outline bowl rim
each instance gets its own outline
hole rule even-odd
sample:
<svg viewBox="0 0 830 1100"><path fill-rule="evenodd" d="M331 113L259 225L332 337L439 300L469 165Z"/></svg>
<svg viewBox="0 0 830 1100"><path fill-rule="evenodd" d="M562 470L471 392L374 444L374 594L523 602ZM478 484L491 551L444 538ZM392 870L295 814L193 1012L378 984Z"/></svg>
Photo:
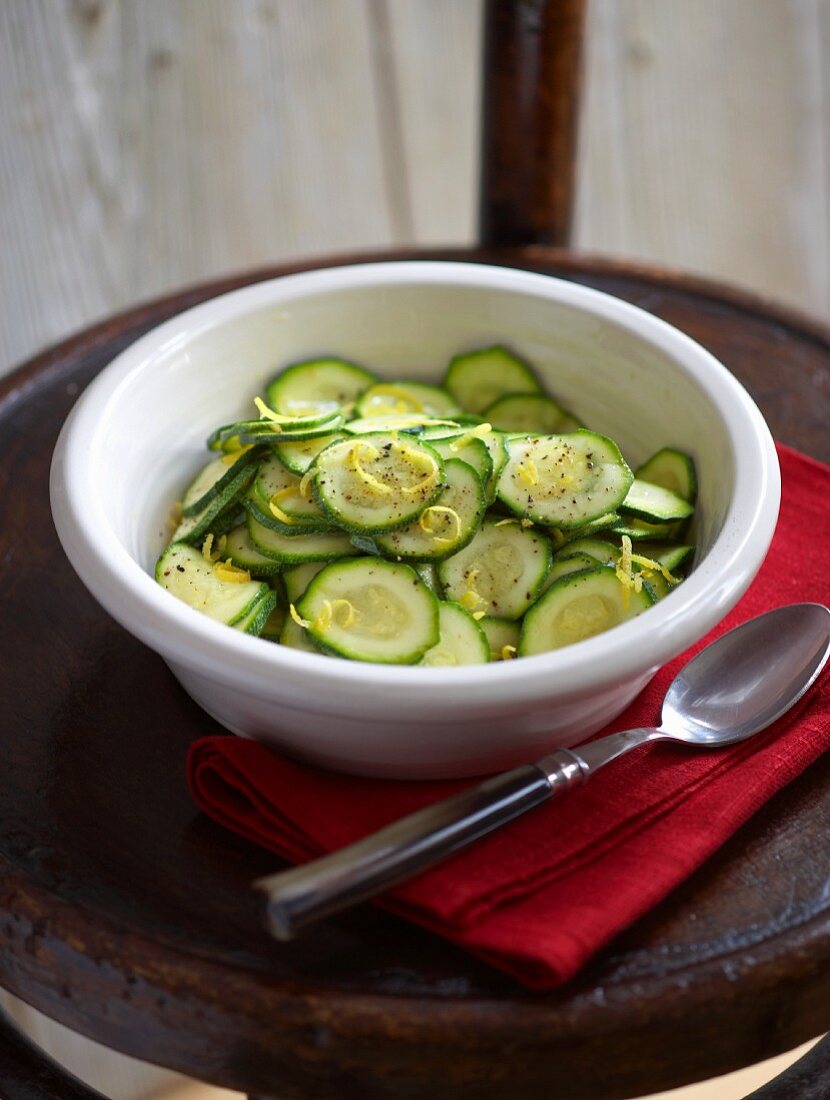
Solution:
<svg viewBox="0 0 830 1100"><path fill-rule="evenodd" d="M112 360L82 394L63 427L54 452L49 484L54 524L71 564L105 609L127 629L166 658L199 673L218 677L267 699L273 696L279 671L298 681L313 679L320 708L335 712L344 701L356 706L389 705L389 694L397 692L400 705L436 712L468 691L470 702L482 707L521 698L527 701L571 697L652 671L706 634L737 602L761 566L774 532L780 498L780 474L774 442L760 411L742 385L710 352L673 326L629 303L597 290L541 273L467 262L404 260L323 268L279 277L231 291L186 310L146 333ZM356 288L425 284L503 290L553 301L611 322L675 361L703 390L726 424L735 468L735 488L720 531L708 553L681 586L643 616L570 647L513 661L447 668L374 664L339 660L277 646L231 630L169 597L122 545L94 492L97 430L121 387L163 355L241 315L306 296ZM383 695L366 694L367 685Z"/></svg>

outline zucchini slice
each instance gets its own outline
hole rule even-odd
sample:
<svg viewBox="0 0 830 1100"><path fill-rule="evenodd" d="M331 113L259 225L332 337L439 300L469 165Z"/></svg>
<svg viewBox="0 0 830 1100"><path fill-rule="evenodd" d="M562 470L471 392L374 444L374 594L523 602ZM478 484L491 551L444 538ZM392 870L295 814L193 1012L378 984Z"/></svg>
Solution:
<svg viewBox="0 0 830 1100"><path fill-rule="evenodd" d="M599 564L595 558L585 553L579 553L572 556L553 561L550 571L543 585L542 592L546 591L557 581L562 577L570 574L594 568ZM618 554L615 549L614 561L617 561Z"/></svg>
<svg viewBox="0 0 830 1100"><path fill-rule="evenodd" d="M580 421L551 398L543 394L507 394L496 401L484 411L484 417L495 428L503 431L546 435L570 433L585 426Z"/></svg>
<svg viewBox="0 0 830 1100"><path fill-rule="evenodd" d="M208 561L195 547L182 543L173 543L160 555L155 570L155 578L162 587L189 606L215 620L230 625L247 618L252 610L269 594L274 595L267 584L252 580L239 571L221 564Z"/></svg>
<svg viewBox="0 0 830 1100"><path fill-rule="evenodd" d="M296 604L306 590L309 584L316 574L325 566L326 562L308 562L286 568L282 575L288 602Z"/></svg>
<svg viewBox="0 0 830 1100"><path fill-rule="evenodd" d="M407 524L435 502L445 486L443 461L432 448L410 436L402 438L390 433L375 433L334 443L319 455L308 473L313 475L313 493L322 510L340 526L358 534L384 533Z"/></svg>
<svg viewBox="0 0 830 1100"><path fill-rule="evenodd" d="M458 603L472 613L507 619L518 619L532 603L541 589L550 567L552 554L549 540L542 535L513 521L486 519L468 546L438 565L438 573L446 598Z"/></svg>
<svg viewBox="0 0 830 1100"><path fill-rule="evenodd" d="M567 435L508 440L508 460L500 473L497 489L498 496L511 511L535 522L566 530L578 528L611 512L623 501L633 480L633 476L614 442L598 434L583 430Z"/></svg>
<svg viewBox="0 0 830 1100"><path fill-rule="evenodd" d="M299 440L283 443L278 443L273 449L283 464L292 472L300 476L306 472L318 454L332 443L344 437L343 432L336 432L330 434L318 436L304 440Z"/></svg>
<svg viewBox="0 0 830 1100"><path fill-rule="evenodd" d="M213 459L204 466L185 491L182 501L182 516L187 519L205 510L214 498L222 494L235 480L243 469L262 458L265 448L250 447L227 455Z"/></svg>
<svg viewBox="0 0 830 1100"><path fill-rule="evenodd" d="M441 667L454 667L465 665L488 663L490 659L490 648L485 634L471 614L458 605L447 601L439 601L439 630L440 634L438 643L426 652L419 663L426 666Z"/></svg>
<svg viewBox="0 0 830 1100"><path fill-rule="evenodd" d="M493 462L486 444L481 438L469 436L459 436L455 438L438 438L429 440L429 445L447 462L451 460L460 460L473 468L484 486L489 485L493 475Z"/></svg>
<svg viewBox="0 0 830 1100"><path fill-rule="evenodd" d="M405 380L392 382L381 382L372 386L362 394L356 405L355 411L358 417L369 418L377 416L422 414L426 416L445 419L450 418L463 411L447 392L439 387L414 381Z"/></svg>
<svg viewBox="0 0 830 1100"><path fill-rule="evenodd" d="M541 393L541 386L530 368L525 362L502 346L491 346L454 357L450 362L444 381L444 387L465 411L475 414L480 414L501 396L512 393Z"/></svg>
<svg viewBox="0 0 830 1100"><path fill-rule="evenodd" d="M342 532L326 532L289 536L272 529L258 522L254 516L249 513L247 522L249 537L254 547L263 555L282 564L297 564L314 561L330 561L355 555L357 551L351 544L347 535Z"/></svg>
<svg viewBox="0 0 830 1100"><path fill-rule="evenodd" d="M255 517L259 523L289 535L296 535L332 529L332 522L321 510L309 492L307 497L302 494L300 477L288 470L276 456L271 456L259 465L257 475L244 501L245 506Z"/></svg>
<svg viewBox="0 0 830 1100"><path fill-rule="evenodd" d="M697 493L697 479L694 461L687 453L667 447L658 451L645 463L634 472L636 478L672 491L690 503L694 504Z"/></svg>
<svg viewBox="0 0 830 1100"><path fill-rule="evenodd" d="M294 416L329 415L339 412L342 406L351 405L362 392L377 381L376 375L350 361L334 357L328 357L309 360L291 365L285 368L266 385L266 399L269 405L281 414Z"/></svg>
<svg viewBox="0 0 830 1100"><path fill-rule="evenodd" d="M309 632L296 623L289 614L285 620L279 639L280 645L306 652L325 655L316 644Z"/></svg>
<svg viewBox="0 0 830 1100"><path fill-rule="evenodd" d="M679 537L679 533L684 524L680 522L651 523L636 517L621 517L608 530L610 534L620 537L627 536L634 542L646 540L657 541L666 541L675 539Z"/></svg>
<svg viewBox="0 0 830 1100"><path fill-rule="evenodd" d="M618 578L614 569L599 565L591 569L564 576L554 583L525 616L519 646L519 656L529 656L553 650L588 639L638 615L654 603L654 598L645 584L639 593L624 585Z"/></svg>
<svg viewBox="0 0 830 1100"><path fill-rule="evenodd" d="M249 610L245 615L232 624L233 629L256 636L261 636L275 611L279 617L280 613L277 609L277 593L269 589L262 596Z"/></svg>
<svg viewBox="0 0 830 1100"><path fill-rule="evenodd" d="M576 556L587 556L593 559L595 563L604 564L616 564L620 552L619 547L608 541L586 537L572 540L554 554L554 561L564 560Z"/></svg>
<svg viewBox="0 0 830 1100"><path fill-rule="evenodd" d="M631 485L625 498L619 505L620 512L651 522L667 522L684 519L691 515L694 510L693 505L675 492L651 483L635 478Z"/></svg>
<svg viewBox="0 0 830 1100"><path fill-rule="evenodd" d="M516 657L521 630L521 622L486 616L477 621L487 637L491 660L496 661L510 659Z"/></svg>
<svg viewBox="0 0 830 1100"><path fill-rule="evenodd" d="M232 564L251 573L252 578L265 579L278 575L282 568L280 562L264 555L257 549L251 540L247 524L244 520L227 533L225 543L221 551L222 555L230 558Z"/></svg>
<svg viewBox="0 0 830 1100"><path fill-rule="evenodd" d="M408 565L363 558L326 566L311 582L296 609L310 635L327 649L354 660L396 664L413 664L439 641L439 601Z"/></svg>
<svg viewBox="0 0 830 1100"><path fill-rule="evenodd" d="M172 541L200 544L208 533L212 532L218 535L236 524L239 504L256 476L257 467L250 463L237 471L234 466L230 468L235 471L233 478L225 483L224 488L213 496L201 511L183 518L173 534Z"/></svg>
<svg viewBox="0 0 830 1100"><path fill-rule="evenodd" d="M445 465L446 486L434 503L423 510L417 519L394 531L374 536L374 543L382 556L395 560L420 561L440 561L457 552L471 540L480 526L486 507L484 488L477 474L467 463L457 459L450 459Z"/></svg>

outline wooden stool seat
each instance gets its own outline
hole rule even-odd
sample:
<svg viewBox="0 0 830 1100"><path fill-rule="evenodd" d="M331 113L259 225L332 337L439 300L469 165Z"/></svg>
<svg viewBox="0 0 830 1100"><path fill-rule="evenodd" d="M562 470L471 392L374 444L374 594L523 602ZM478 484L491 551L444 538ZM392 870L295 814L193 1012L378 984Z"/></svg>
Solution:
<svg viewBox="0 0 830 1100"><path fill-rule="evenodd" d="M728 1071L783 1051L830 1028L830 925L826 884L830 879L830 758L826 758L777 796L684 886L618 939L564 990L544 995L530 993L437 938L368 905L316 928L292 945L277 944L262 930L251 880L276 867L275 858L218 827L198 813L184 786L184 758L190 740L216 727L176 684L163 662L110 620L76 579L53 533L46 488L55 437L77 394L116 353L157 323L210 296L296 267L251 274L175 294L99 324L42 354L0 383L0 469L3 479L3 594L0 617L4 657L0 688L0 985L70 1027L116 1049L205 1080L263 1096L341 1098L496 1098L565 1096L611 1100L670 1087ZM525 267L575 280L621 296L663 317L707 346L749 387L779 439L826 460L830 446L820 384L830 373L830 334L817 325L738 293L674 274L536 248L428 254Z"/></svg>

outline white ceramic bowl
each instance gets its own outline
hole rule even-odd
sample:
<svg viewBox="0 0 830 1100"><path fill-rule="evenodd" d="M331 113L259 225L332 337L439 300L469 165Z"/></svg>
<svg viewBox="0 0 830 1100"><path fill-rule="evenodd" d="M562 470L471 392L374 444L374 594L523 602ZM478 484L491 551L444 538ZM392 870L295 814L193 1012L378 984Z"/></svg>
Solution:
<svg viewBox="0 0 830 1100"><path fill-rule="evenodd" d="M451 263L373 263L293 275L239 290L196 307L153 330L117 357L88 388L67 421L55 451L51 479L52 512L63 547L85 585L117 621L161 655L193 698L227 729L268 742L296 757L334 769L370 775L413 778L478 774L534 758L555 747L578 743L620 713L662 664L704 635L738 601L764 559L774 529L781 490L773 441L756 405L728 371L690 338L635 307L578 285L516 270ZM276 370L292 361L329 353L353 359L382 375L439 381L451 355L494 342L505 343L530 360L550 391L594 428L617 440L630 464L637 465L661 446L673 445L694 455L699 477L695 570L679 588L641 617L567 649L511 662L449 669L371 665L293 651L219 625L169 596L151 578L171 505L206 457L203 440L215 425L251 415L252 399Z"/></svg>

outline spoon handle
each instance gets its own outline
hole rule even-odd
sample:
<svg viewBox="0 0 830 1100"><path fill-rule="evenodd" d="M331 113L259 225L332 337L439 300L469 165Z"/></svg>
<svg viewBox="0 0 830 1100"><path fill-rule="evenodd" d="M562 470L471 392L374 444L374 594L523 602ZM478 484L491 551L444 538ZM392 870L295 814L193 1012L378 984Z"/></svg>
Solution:
<svg viewBox="0 0 830 1100"><path fill-rule="evenodd" d="M533 764L523 765L409 815L355 843L305 865L258 880L254 885L267 895L267 925L277 939L290 940L300 928L371 897L434 864L569 787L583 782L596 768L648 739L640 735L650 731L630 731L628 735L616 734L576 751L560 750Z"/></svg>

